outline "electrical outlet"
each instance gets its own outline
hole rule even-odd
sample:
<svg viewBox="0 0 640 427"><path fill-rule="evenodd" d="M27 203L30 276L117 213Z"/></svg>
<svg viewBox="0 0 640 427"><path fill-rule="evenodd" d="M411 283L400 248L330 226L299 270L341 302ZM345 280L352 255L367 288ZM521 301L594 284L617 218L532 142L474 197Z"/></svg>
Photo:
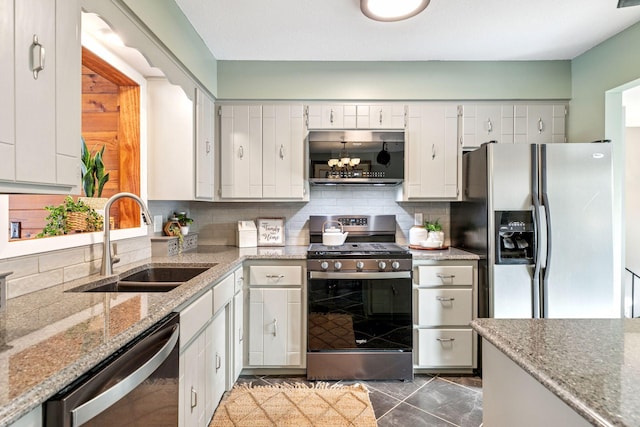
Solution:
<svg viewBox="0 0 640 427"><path fill-rule="evenodd" d="M21 237L21 223L19 222L10 222L10 238L15 238L17 239Z"/></svg>
<svg viewBox="0 0 640 427"><path fill-rule="evenodd" d="M423 225L423 213L414 213L414 225L421 226Z"/></svg>
<svg viewBox="0 0 640 427"><path fill-rule="evenodd" d="M163 223L164 223L162 215L154 215L153 218L154 228L154 232L162 232L163 228Z"/></svg>

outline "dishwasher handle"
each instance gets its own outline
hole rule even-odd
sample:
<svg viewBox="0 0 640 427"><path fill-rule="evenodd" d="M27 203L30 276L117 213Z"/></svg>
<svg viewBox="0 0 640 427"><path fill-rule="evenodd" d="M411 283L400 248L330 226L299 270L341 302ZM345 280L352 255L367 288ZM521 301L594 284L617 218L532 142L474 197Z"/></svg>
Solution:
<svg viewBox="0 0 640 427"><path fill-rule="evenodd" d="M121 399L147 379L158 367L160 367L169 356L177 344L179 337L179 324L175 324L171 326L172 331L171 335L165 344L152 356L136 370L112 387L85 403L77 407L71 411L72 425L74 427L80 426L89 421Z"/></svg>

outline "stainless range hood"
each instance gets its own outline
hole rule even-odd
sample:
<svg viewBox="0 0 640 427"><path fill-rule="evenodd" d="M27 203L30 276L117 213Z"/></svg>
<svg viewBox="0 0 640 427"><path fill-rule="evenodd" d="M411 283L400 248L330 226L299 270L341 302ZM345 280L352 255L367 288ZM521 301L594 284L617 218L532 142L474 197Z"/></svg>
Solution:
<svg viewBox="0 0 640 427"><path fill-rule="evenodd" d="M309 132L308 140L309 146L309 182L313 185L364 185L391 186L400 184L404 178L404 167L405 135L404 130L323 130ZM356 159L352 164L335 163L345 158Z"/></svg>

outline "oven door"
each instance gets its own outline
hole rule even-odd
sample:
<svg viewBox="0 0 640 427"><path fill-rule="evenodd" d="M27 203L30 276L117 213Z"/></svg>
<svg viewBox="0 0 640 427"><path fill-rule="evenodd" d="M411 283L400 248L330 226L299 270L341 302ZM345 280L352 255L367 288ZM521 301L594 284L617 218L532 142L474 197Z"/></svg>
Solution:
<svg viewBox="0 0 640 427"><path fill-rule="evenodd" d="M412 291L411 272L358 272L348 273L311 271L309 275L308 286L308 352L355 351L412 351Z"/></svg>

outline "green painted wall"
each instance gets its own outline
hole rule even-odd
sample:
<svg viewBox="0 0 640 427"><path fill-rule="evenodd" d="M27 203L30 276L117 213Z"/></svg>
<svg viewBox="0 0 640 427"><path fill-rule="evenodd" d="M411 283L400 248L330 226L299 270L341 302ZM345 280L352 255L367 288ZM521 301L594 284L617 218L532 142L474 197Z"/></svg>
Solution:
<svg viewBox="0 0 640 427"><path fill-rule="evenodd" d="M571 61L511 61L505 62L447 61L403 62L370 62L218 61L218 97L224 99L379 100L417 100L562 99L569 99L571 95Z"/></svg>
<svg viewBox="0 0 640 427"><path fill-rule="evenodd" d="M177 5L173 0L122 0L151 30L213 95L217 97L217 82L218 66L217 61L208 49L200 37Z"/></svg>
<svg viewBox="0 0 640 427"><path fill-rule="evenodd" d="M571 64L572 90L572 99L570 105L570 116L568 133L569 141L585 141L608 138L605 134L605 92L640 78L640 56L638 48L640 44L640 22L629 28L574 59Z"/></svg>

